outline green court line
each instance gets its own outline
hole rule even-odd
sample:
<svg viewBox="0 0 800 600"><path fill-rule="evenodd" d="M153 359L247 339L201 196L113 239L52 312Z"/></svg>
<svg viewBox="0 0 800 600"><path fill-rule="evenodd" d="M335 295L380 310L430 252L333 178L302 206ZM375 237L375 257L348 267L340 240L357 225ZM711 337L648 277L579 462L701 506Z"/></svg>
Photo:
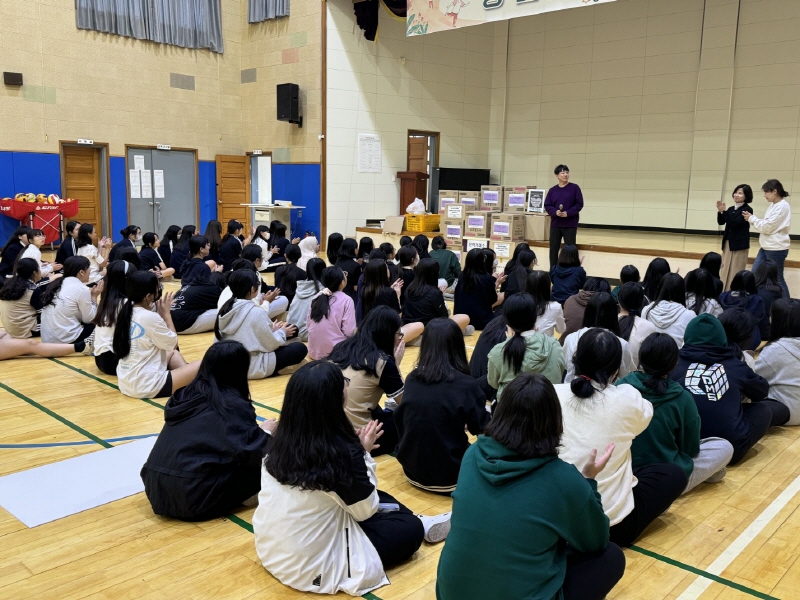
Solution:
<svg viewBox="0 0 800 600"><path fill-rule="evenodd" d="M775 597L734 582L730 580L716 575L673 559L645 549L638 546L632 545L629 549L676 567L745 593L764 600L780 600Z"/></svg>
<svg viewBox="0 0 800 600"><path fill-rule="evenodd" d="M254 533L253 525L241 518L234 514L230 514L224 518L238 525L244 529L250 532L251 534Z"/></svg>
<svg viewBox="0 0 800 600"><path fill-rule="evenodd" d="M16 397L24 401L77 432L100 445L106 448L112 448L113 445L98 437L90 433L84 429L53 411L17 391L0 382L0 387Z"/></svg>

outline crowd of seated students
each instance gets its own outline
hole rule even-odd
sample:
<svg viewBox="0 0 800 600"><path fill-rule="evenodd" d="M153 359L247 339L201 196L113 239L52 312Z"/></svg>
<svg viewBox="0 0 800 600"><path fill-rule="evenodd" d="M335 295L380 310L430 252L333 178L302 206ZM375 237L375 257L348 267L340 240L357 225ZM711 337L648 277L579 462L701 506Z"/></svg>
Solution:
<svg viewBox="0 0 800 600"><path fill-rule="evenodd" d="M566 245L550 272L538 270L535 253L522 243L501 271L490 250L472 249L463 266L443 238L401 240L399 249L331 234L324 260L316 236L289 240L283 223L253 229L247 238L240 222L211 222L202 236L194 226L170 226L163 238L129 225L106 259L107 242L91 224L73 222L60 263L42 262L37 230L18 228L1 253L13 261L0 292L0 360L26 354L61 356L74 352L93 354L98 371L116 376L121 393L136 398L168 398L163 429L141 473L148 499L157 514L192 522L221 517L242 504L258 507L253 519L257 553L265 568L283 583L302 591L361 595L388 583L386 570L409 559L424 542L446 542L438 565L437 596L443 600L494 596L603 598L623 576L626 561L619 547L630 546L681 495L723 479L773 427L800 424L800 301L784 297L774 262L763 259L756 274L743 269L722 282L713 252L683 278L661 257L650 262L642 279L638 266L624 266L617 287L585 273L576 247ZM379 488L374 457L394 453L409 483L427 493L453 495L453 512L430 517L415 514ZM257 421L247 380L290 374L280 420ZM179 336L213 331L213 341L201 361L187 362L178 349ZM414 368L404 374L401 363L409 344L421 346ZM463 337L481 331L469 360ZM163 279L180 278L179 291L163 293ZM275 287L267 285L259 273L275 270ZM444 297L453 293L452 313Z"/></svg>

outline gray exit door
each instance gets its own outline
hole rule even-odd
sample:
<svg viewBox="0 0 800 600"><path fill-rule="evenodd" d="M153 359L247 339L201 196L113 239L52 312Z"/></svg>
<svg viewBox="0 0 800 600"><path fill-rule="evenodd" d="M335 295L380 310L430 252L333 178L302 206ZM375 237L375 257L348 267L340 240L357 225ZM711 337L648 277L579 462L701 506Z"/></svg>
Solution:
<svg viewBox="0 0 800 600"><path fill-rule="evenodd" d="M197 224L197 172L194 151L128 148L128 182L129 222L141 228L143 233L150 231L157 233L161 238L169 225L177 225L181 227L188 224ZM140 171L133 175L131 171Z"/></svg>

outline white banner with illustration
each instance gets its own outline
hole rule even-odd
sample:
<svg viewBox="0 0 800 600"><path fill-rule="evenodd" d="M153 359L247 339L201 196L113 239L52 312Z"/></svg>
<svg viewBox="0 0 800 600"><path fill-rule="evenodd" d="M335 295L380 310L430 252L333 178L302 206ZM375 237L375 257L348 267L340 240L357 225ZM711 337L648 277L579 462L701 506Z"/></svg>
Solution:
<svg viewBox="0 0 800 600"><path fill-rule="evenodd" d="M421 35L450 29L470 26L493 21L497 21L561 10L594 5L616 0L408 0L407 23L407 36Z"/></svg>

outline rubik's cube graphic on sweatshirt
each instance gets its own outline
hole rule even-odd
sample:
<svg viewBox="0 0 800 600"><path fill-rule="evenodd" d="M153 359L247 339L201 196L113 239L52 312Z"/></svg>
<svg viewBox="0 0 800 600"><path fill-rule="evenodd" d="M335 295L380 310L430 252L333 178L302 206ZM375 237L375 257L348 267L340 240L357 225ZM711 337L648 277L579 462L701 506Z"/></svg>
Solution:
<svg viewBox="0 0 800 600"><path fill-rule="evenodd" d="M693 395L705 395L709 401L716 402L729 390L729 384L723 364L716 364L709 366L698 363L692 363L687 370L685 378L685 386Z"/></svg>

